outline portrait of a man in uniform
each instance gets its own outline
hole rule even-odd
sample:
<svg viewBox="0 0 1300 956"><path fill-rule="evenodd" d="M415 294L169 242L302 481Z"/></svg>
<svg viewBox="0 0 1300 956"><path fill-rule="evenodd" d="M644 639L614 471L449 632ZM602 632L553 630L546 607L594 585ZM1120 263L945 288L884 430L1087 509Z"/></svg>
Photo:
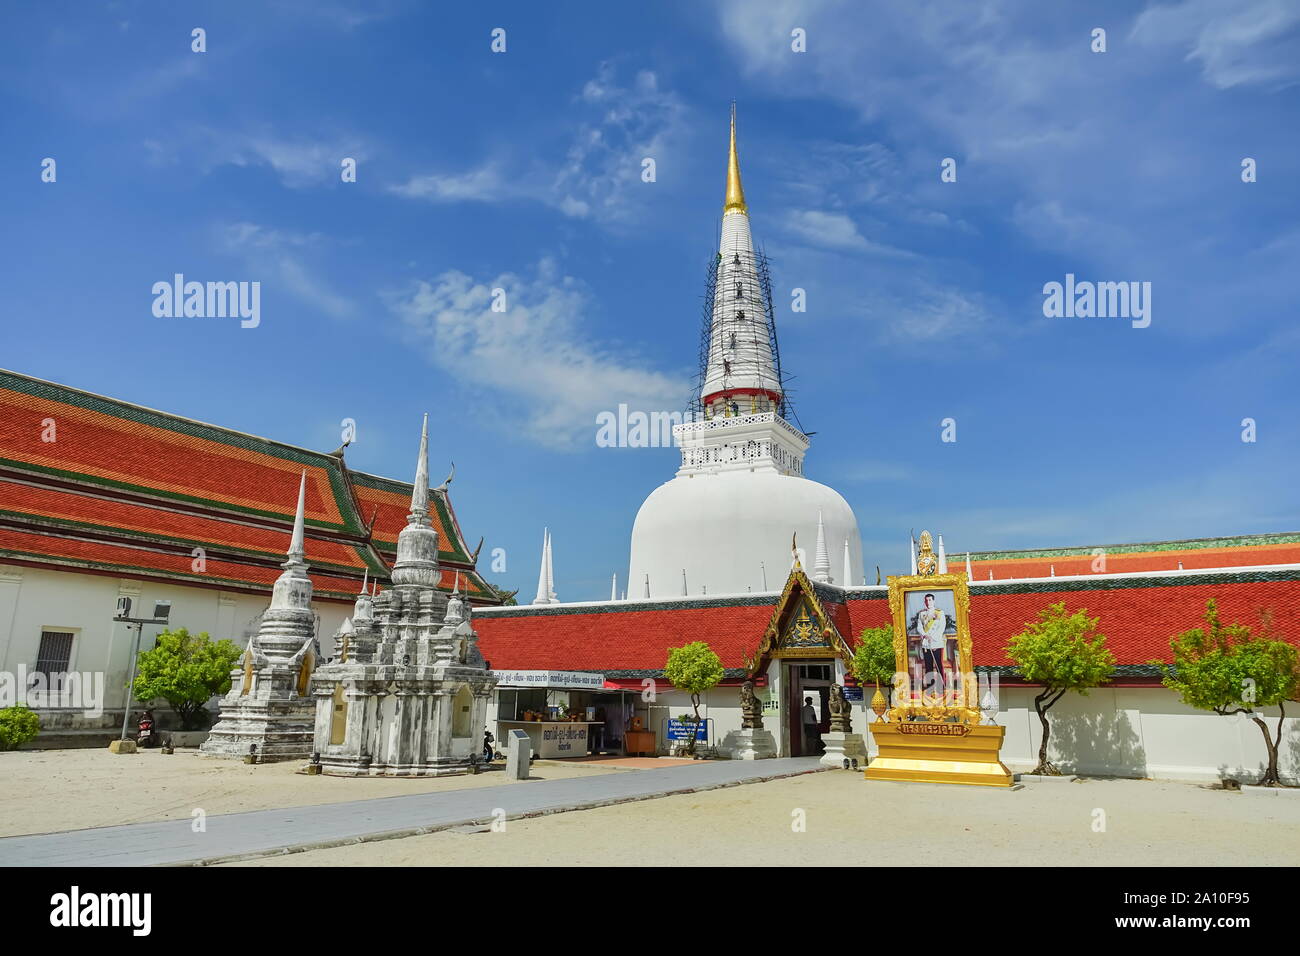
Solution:
<svg viewBox="0 0 1300 956"><path fill-rule="evenodd" d="M927 695L942 694L947 695L956 690L960 679L958 659L955 598L951 589L909 591L905 596L906 630L909 674L914 691L921 691Z"/></svg>

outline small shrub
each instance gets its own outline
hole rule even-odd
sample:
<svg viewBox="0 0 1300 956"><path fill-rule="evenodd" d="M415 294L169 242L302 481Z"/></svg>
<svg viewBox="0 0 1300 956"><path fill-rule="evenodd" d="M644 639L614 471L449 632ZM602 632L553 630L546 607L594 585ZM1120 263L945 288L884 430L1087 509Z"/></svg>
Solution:
<svg viewBox="0 0 1300 956"><path fill-rule="evenodd" d="M37 737L40 731L40 718L36 713L21 705L0 709L0 751L14 750L23 744Z"/></svg>

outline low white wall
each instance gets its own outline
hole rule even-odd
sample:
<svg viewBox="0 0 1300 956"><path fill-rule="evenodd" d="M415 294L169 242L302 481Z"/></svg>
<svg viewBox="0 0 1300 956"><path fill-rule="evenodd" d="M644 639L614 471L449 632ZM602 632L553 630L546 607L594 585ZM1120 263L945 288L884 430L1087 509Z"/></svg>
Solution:
<svg viewBox="0 0 1300 956"><path fill-rule="evenodd" d="M1227 776L1247 781L1257 779L1267 764L1267 748L1258 726L1245 716L1225 717L1188 707L1173 692L1161 687L1120 687L1095 689L1086 696L1068 692L1050 711L1049 758L1061 769L1072 773L1212 782ZM1013 770L1030 770L1036 765L1042 727L1033 707L1034 688L1003 686L1000 690L1001 708L994 720L1007 728L1002 760ZM1286 717L1279 754L1279 771L1292 781L1300 776L1300 719ZM1269 708L1263 711L1271 734L1275 731L1279 708Z"/></svg>
<svg viewBox="0 0 1300 956"><path fill-rule="evenodd" d="M1250 782L1261 776L1268 753L1258 726L1245 717L1224 717L1185 706L1171 690L1153 686L1096 689L1085 696L1070 692L1050 710L1049 758L1064 772L1090 775L1216 782L1226 776ZM1034 688L1002 685L995 722L1007 728L1001 760L1014 772L1029 771L1036 765L1042 730L1033 706ZM710 744L717 745L742 724L738 687L726 686L702 695L700 715L712 719ZM636 705L648 718L648 729L655 731L660 753L668 752L664 719L691 712L691 696L661 683L655 701ZM1285 780L1300 783L1300 705L1296 705L1297 717L1286 717L1278 765ZM868 688L863 702L853 704L853 729L862 734L876 718L867 707L873 688ZM779 718L766 717L764 726L781 741ZM1277 707L1265 711L1271 734L1276 727ZM869 751L875 755L874 741L868 736ZM490 716L495 721L495 702Z"/></svg>
<svg viewBox="0 0 1300 956"><path fill-rule="evenodd" d="M1259 778L1267 763L1267 750L1259 727L1246 717L1223 717L1186 706L1169 689L1155 686L1096 689L1085 696L1069 692L1050 711L1049 757L1064 772L1092 775L1216 782L1227 776L1249 782ZM1001 707L994 720L1008 729L1002 752L1003 762L1014 771L1027 771L1036 766L1042 728L1033 707L1034 688L1003 685L999 690ZM738 687L715 688L702 698L701 714L713 719L718 743L742 725ZM1300 782L1300 705L1295 705L1296 717L1286 717L1279 754L1279 771L1289 782ZM671 690L660 693L650 712L655 733L662 734L661 718L690 712L690 695ZM868 688L863 702L853 704L853 727L859 734L876 718L867 705L873 689ZM1264 713L1271 734L1275 731L1279 708L1268 708ZM781 741L781 727L771 717L765 719L765 727ZM661 752L667 743L660 739Z"/></svg>
<svg viewBox="0 0 1300 956"><path fill-rule="evenodd" d="M269 604L269 596L97 575L32 568L0 563L0 670L14 675L21 663L30 671L36 664L42 631L69 631L74 634L70 670L103 674L105 711L117 710L116 720L120 722L136 628L112 621L119 595L132 597L132 616L150 616L156 600L171 601L170 627L208 633L214 640L227 638L244 647L244 632ZM323 654L332 654L333 635L352 608L331 602L313 602L313 609L320 616L319 635ZM86 718L78 711L41 711L44 729L98 727L105 721ZM145 625L141 638L141 650L151 649L162 627Z"/></svg>

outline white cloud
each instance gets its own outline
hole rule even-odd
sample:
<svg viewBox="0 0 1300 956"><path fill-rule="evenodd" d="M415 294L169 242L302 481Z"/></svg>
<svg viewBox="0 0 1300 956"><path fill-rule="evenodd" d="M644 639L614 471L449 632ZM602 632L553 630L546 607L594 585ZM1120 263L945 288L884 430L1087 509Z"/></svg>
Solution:
<svg viewBox="0 0 1300 956"><path fill-rule="evenodd" d="M278 281L278 288L315 309L335 319L351 319L359 311L350 299L334 291L324 279L304 262L304 254L325 241L319 233L306 234L270 229L250 222L239 222L222 227L220 240L226 251L243 257L251 268L256 268L261 275L270 270L271 278L263 280L264 288Z"/></svg>
<svg viewBox="0 0 1300 956"><path fill-rule="evenodd" d="M1179 3L1151 7L1139 15L1131 32L1132 39L1150 46L1174 45L1188 49L1187 59L1200 62L1205 80L1221 90L1242 85L1261 85L1279 89L1300 81L1300 56L1297 52L1297 43L1300 39L1300 7L1291 0L1185 0Z"/></svg>
<svg viewBox="0 0 1300 956"><path fill-rule="evenodd" d="M626 223L651 200L652 193L641 180L642 162L647 156L662 164L672 154L673 144L685 131L685 107L677 95L661 88L657 74L642 70L626 85L620 85L615 68L606 62L575 97L579 112L585 107L589 118L579 122L557 162L534 158L524 163L517 155L490 157L476 167L455 172L439 171L416 174L388 190L398 196L435 202L495 202L529 200L545 204L572 218L591 218L604 223Z"/></svg>
<svg viewBox="0 0 1300 956"><path fill-rule="evenodd" d="M528 195L505 182L494 162L481 168L457 174L429 174L411 177L406 183L391 187L390 192L408 198L448 202L474 200L491 202Z"/></svg>
<svg viewBox="0 0 1300 956"><path fill-rule="evenodd" d="M499 415L498 426L549 447L574 448L595 440L597 413L627 403L632 410L669 411L680 409L689 391L686 376L667 375L647 368L634 357L592 341L580 320L590 301L587 291L577 279L560 274L554 262L543 259L530 276L508 273L480 280L454 269L386 298L414 340L423 346L430 360L468 390L485 393L484 401L473 404L481 416ZM494 289L504 289L506 311L493 312Z"/></svg>
<svg viewBox="0 0 1300 956"><path fill-rule="evenodd" d="M809 244L830 249L874 254L897 257L911 257L912 253L868 240L862 236L853 220L846 214L811 210L791 211L784 220L787 230Z"/></svg>
<svg viewBox="0 0 1300 956"><path fill-rule="evenodd" d="M285 186L296 190L340 183L343 158L355 159L361 168L359 176L367 175L363 163L372 156L369 148L356 136L340 134L310 138L281 136L267 131L225 131L193 125L170 132L167 140L151 139L143 141L152 162L158 165L186 164L207 173L222 166L249 168L263 167L271 170Z"/></svg>

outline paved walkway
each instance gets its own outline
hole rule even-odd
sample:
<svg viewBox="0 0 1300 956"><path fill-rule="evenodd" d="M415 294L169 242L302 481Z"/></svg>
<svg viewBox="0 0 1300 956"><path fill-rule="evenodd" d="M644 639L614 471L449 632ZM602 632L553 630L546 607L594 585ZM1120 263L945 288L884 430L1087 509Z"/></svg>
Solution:
<svg viewBox="0 0 1300 956"><path fill-rule="evenodd" d="M815 757L741 761L701 761L689 766L630 771L556 780L528 782L310 806L208 816L204 833L192 832L190 819L155 822L0 839L0 866L142 866L210 862L422 833L493 820L494 811L503 810L509 819L745 784L823 770Z"/></svg>

